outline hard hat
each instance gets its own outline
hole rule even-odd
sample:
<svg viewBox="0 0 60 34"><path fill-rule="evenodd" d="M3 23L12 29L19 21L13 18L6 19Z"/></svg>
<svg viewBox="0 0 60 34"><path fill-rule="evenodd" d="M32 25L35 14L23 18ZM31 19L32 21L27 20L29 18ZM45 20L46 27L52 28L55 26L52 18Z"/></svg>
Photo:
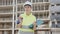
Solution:
<svg viewBox="0 0 60 34"><path fill-rule="evenodd" d="M27 4L32 6L32 3L28 1L27 0L23 6L27 5Z"/></svg>

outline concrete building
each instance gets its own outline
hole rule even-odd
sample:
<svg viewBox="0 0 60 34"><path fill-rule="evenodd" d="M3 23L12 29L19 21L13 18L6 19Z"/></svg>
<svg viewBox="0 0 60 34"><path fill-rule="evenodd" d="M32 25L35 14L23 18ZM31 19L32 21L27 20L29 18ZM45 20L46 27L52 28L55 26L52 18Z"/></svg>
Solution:
<svg viewBox="0 0 60 34"><path fill-rule="evenodd" d="M50 6L51 18L50 16L51 20L51 25L52 23L51 27L53 28L57 28L55 30L51 30L52 32L52 34L59 34L60 33L60 29L58 31L58 27L59 29L60 27L59 23L60 25L60 0L50 0Z"/></svg>

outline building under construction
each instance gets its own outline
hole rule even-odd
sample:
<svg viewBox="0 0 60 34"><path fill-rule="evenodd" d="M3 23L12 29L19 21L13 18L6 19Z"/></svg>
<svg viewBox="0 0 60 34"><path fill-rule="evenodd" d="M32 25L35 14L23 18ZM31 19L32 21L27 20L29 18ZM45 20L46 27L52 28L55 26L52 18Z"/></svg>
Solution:
<svg viewBox="0 0 60 34"><path fill-rule="evenodd" d="M18 29L17 26L16 20L18 19L19 15L23 13L24 11L23 4L27 1L33 2L32 3L32 14L36 16L36 18L38 18L44 21L44 25L43 23L44 27L41 27L45 29L45 28L50 29L51 29L50 33L45 31L42 31L45 33L41 33L42 34L59 34L60 32L60 0L0 0L0 34L17 34L18 32L19 27ZM39 33L39 30L37 34L40 34L40 32Z"/></svg>

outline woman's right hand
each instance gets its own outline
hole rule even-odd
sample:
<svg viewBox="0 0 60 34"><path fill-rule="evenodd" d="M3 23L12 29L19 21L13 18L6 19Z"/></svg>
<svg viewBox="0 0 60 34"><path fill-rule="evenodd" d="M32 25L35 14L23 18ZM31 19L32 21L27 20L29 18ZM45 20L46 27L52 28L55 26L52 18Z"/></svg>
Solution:
<svg viewBox="0 0 60 34"><path fill-rule="evenodd" d="M18 28L22 28L23 17L20 16L18 19L20 20L20 23L18 24Z"/></svg>
<svg viewBox="0 0 60 34"><path fill-rule="evenodd" d="M18 28L22 28L22 24L20 22L17 26Z"/></svg>

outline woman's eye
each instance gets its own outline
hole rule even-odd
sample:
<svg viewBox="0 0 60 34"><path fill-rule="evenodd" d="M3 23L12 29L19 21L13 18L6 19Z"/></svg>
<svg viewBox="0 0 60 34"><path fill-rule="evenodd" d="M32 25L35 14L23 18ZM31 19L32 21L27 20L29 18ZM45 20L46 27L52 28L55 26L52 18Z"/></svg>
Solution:
<svg viewBox="0 0 60 34"><path fill-rule="evenodd" d="M27 8L29 8L28 6Z"/></svg>

